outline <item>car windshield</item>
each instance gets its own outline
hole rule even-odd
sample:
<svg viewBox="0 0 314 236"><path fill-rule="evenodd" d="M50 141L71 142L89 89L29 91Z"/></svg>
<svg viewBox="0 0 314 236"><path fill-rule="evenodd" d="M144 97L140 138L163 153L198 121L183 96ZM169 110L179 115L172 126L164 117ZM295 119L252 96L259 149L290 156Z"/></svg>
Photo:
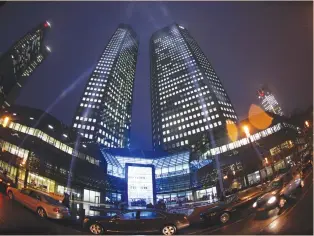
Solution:
<svg viewBox="0 0 314 236"><path fill-rule="evenodd" d="M53 198L46 195L42 195L49 204L58 205L62 205L59 201Z"/></svg>

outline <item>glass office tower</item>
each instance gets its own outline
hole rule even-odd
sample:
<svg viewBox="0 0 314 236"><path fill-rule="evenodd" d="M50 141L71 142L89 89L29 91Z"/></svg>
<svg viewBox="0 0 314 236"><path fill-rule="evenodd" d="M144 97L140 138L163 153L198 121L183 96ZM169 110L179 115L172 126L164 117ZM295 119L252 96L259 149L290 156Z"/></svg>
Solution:
<svg viewBox="0 0 314 236"><path fill-rule="evenodd" d="M129 135L131 126L132 98L139 42L135 33L130 26L124 24L120 24L114 33L99 59L97 64L87 82L83 95L80 100L73 122L73 128L77 130L85 141L97 142L103 144L107 147L128 147L130 139Z"/></svg>
<svg viewBox="0 0 314 236"><path fill-rule="evenodd" d="M219 78L208 60L196 42L185 28L177 24L173 24L154 33L151 38L150 43L151 73L151 95L153 146L154 150L159 149L170 151L187 148L193 146L201 140L208 142L213 146L228 142L226 130L226 123L237 123L237 117L232 104Z"/></svg>
<svg viewBox="0 0 314 236"><path fill-rule="evenodd" d="M15 43L11 47L8 51L0 56L0 105L4 108L9 106L14 103L19 94L21 89L25 84L28 80L28 78L33 72L44 60L50 52L50 47L44 45L44 40L47 32L50 28L51 24L47 21L40 24L35 28L30 31Z"/></svg>
<svg viewBox="0 0 314 236"><path fill-rule="evenodd" d="M257 93L258 100L259 100L261 105L264 110L275 114L283 116L284 114L281 107L280 106L273 93L265 86L264 86L258 90Z"/></svg>

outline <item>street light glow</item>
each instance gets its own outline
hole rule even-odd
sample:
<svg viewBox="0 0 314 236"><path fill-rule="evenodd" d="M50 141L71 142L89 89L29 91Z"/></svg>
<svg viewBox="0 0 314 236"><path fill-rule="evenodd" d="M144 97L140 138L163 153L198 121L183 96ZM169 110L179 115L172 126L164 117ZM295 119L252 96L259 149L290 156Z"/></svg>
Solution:
<svg viewBox="0 0 314 236"><path fill-rule="evenodd" d="M3 121L3 127L6 127L8 124L10 120L11 119L7 116L6 116Z"/></svg>
<svg viewBox="0 0 314 236"><path fill-rule="evenodd" d="M246 124L244 127L243 125L243 130L248 138L250 135L250 131L248 126Z"/></svg>

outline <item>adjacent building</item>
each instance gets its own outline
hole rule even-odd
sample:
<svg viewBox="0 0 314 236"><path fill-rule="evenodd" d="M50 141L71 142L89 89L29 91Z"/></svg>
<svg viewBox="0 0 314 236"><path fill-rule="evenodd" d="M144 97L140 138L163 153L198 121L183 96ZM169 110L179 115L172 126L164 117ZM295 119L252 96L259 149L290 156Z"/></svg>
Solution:
<svg viewBox="0 0 314 236"><path fill-rule="evenodd" d="M181 151L174 153L151 152L129 149L110 149L101 147L101 151L107 164L107 181L115 188L107 189L106 194L106 199L129 202L129 206L144 206L151 201L154 192L157 200L163 199L167 205L176 205L180 201L187 204L191 202L205 200L212 202L218 201L221 191L218 181L218 176L215 164L215 155L219 155L223 180L224 191L231 193L233 189L244 189L250 186L258 185L266 180L272 179L278 172L300 161L300 157L306 154L306 143L300 132L299 128L291 124L286 120L279 117L274 117L272 124L265 130L260 130L250 127L252 132L250 137L244 136L235 141L226 143L207 150L197 158L193 158L191 151ZM137 166L137 172L130 175L129 169L130 165ZM155 189L149 195L146 190ZM131 180L136 179L136 184ZM153 168L149 171L147 167Z"/></svg>
<svg viewBox="0 0 314 236"><path fill-rule="evenodd" d="M83 94L78 105L73 121L72 127L82 136L82 139L88 142L95 142L100 143L108 147L116 148L127 147L130 141L129 135L131 127L132 100L133 94L135 72L137 59L139 42L135 33L131 27L124 24L120 24L114 33L99 59L97 64L88 80Z"/></svg>
<svg viewBox="0 0 314 236"><path fill-rule="evenodd" d="M104 202L105 191L110 188L105 173L106 164L100 151L98 144L83 144L74 141L77 140L76 133L72 128L68 127L51 115L41 110L22 106L13 105L5 110L0 117L0 147L2 151L0 154L0 173L6 171L8 177L15 182L18 188L29 187L38 189L60 197L61 199L66 191L75 200L87 202L93 204ZM90 209L85 207L86 210Z"/></svg>
<svg viewBox="0 0 314 236"><path fill-rule="evenodd" d="M275 97L273 93L265 86L261 87L263 88L258 89L257 94L257 96L263 109L266 111L279 115L283 116L284 115L283 111Z"/></svg>
<svg viewBox="0 0 314 236"><path fill-rule="evenodd" d="M3 108L8 107L14 103L20 92L22 88L28 80L30 76L37 67L43 62L50 52L50 48L44 44L45 37L50 28L50 23L47 21L40 24L25 35L12 45L10 49L6 52L0 56L0 105Z"/></svg>
<svg viewBox="0 0 314 236"><path fill-rule="evenodd" d="M226 130L227 123L237 123L237 116L230 100L221 82L209 61L197 43L190 34L186 28L177 24L173 24L154 33L151 38L150 43L151 75L151 102L153 145L154 150L160 149L170 151L174 151L189 148L201 140L210 140L212 147L229 141Z"/></svg>

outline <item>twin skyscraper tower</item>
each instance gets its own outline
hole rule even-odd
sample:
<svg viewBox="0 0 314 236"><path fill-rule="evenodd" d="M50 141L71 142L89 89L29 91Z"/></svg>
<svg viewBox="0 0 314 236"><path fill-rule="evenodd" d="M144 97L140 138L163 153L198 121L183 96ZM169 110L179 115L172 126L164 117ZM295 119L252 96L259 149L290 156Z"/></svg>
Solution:
<svg viewBox="0 0 314 236"><path fill-rule="evenodd" d="M232 104L220 80L205 55L196 42L185 28L176 23L154 32L150 40L150 57L151 97L146 99L151 99L152 135L153 149L172 152L191 147L197 143L208 141L213 145L223 145L229 141L226 129L227 124L237 123L237 117ZM90 76L73 118L72 126L80 135L84 141L100 143L109 148L120 148L129 147L130 139L132 108L132 102L139 43L136 33L129 25L120 24L107 44ZM32 73L45 59L50 54L50 47L44 44L44 38L51 25L47 20L30 31L18 41L4 54L0 58L0 104L4 109L14 103L21 89ZM150 127L142 127L147 130Z"/></svg>
<svg viewBox="0 0 314 236"><path fill-rule="evenodd" d="M177 24L172 24L154 33L150 40L151 105L153 150L176 151L190 147L201 140L212 140L217 146L226 143L226 124L236 123L238 119L231 102L217 75L205 55L196 42L185 28ZM97 64L89 78L75 114L72 125L82 137L86 141L101 143L109 148L124 148L129 146L131 125L132 107L132 101L137 60L138 56L139 42L136 34L130 26L125 24L120 24L112 36L100 57ZM147 130L150 127L142 127Z"/></svg>

